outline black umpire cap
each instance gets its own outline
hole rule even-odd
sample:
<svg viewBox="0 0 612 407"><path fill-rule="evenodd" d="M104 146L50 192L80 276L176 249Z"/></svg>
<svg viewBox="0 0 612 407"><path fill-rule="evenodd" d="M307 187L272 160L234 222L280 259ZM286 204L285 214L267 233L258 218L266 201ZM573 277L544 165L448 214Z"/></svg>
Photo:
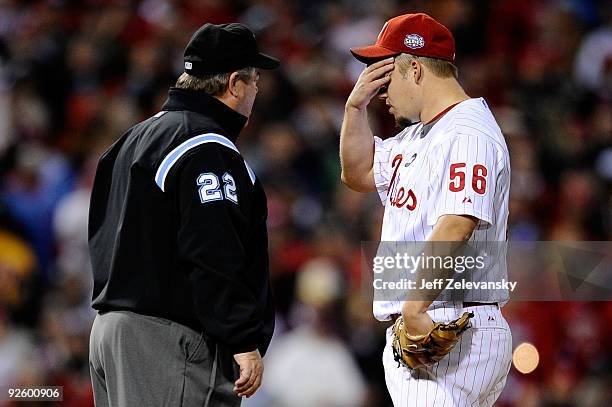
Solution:
<svg viewBox="0 0 612 407"><path fill-rule="evenodd" d="M260 52L253 32L247 27L241 23L218 24L219 25L207 23L198 29L193 35L184 51L185 72L192 75L213 74L232 72L243 68L250 67L265 69L273 69L279 67L279 60Z"/></svg>

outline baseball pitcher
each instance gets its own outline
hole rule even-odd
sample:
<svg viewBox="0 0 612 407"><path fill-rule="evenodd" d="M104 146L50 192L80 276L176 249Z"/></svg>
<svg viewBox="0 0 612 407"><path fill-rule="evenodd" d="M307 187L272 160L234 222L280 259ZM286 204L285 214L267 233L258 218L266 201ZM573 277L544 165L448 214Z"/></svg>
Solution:
<svg viewBox="0 0 612 407"><path fill-rule="evenodd" d="M374 45L350 49L352 54L366 65L346 103L340 142L342 181L352 189L362 192L378 192L384 207L384 215L381 240L397 242L455 242L495 244L506 240L510 175L509 155L502 133L484 99L469 97L458 82L453 35L448 29L426 14L408 14L393 18L385 23ZM475 296L475 300L445 296L443 284L439 290L440 297L389 298L374 301L373 312L378 321L391 321L383 354L386 383L395 406L492 406L503 389L511 362L511 331L500 310L507 298L507 292L488 300ZM385 102L401 131L395 136L385 139L374 137L368 123L367 106L376 95ZM497 264L496 274L506 276L505 265Z"/></svg>

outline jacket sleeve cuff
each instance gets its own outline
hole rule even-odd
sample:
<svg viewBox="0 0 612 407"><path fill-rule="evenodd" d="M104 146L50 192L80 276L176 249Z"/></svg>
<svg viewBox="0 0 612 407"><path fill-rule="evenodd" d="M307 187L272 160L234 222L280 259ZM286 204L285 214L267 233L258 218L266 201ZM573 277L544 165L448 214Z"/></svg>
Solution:
<svg viewBox="0 0 612 407"><path fill-rule="evenodd" d="M241 343L230 345L229 347L233 355L243 353L250 352L254 351L258 349L258 345L257 344L252 342L247 342L249 343Z"/></svg>

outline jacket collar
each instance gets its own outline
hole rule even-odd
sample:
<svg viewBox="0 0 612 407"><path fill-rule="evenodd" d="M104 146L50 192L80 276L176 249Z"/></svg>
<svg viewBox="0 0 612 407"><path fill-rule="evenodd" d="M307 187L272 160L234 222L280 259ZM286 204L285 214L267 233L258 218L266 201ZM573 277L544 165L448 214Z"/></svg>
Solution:
<svg viewBox="0 0 612 407"><path fill-rule="evenodd" d="M202 92L196 92L172 87L169 91L168 98L162 107L162 111L171 111L184 110L196 112L205 115L221 126L226 132L228 137L232 142L236 142L240 132L247 122L247 118L229 107L214 97Z"/></svg>

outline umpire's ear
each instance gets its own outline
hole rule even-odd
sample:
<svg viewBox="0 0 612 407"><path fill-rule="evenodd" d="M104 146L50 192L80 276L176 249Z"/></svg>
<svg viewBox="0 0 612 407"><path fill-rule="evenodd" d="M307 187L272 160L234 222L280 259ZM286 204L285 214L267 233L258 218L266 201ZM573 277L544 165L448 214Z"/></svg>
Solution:
<svg viewBox="0 0 612 407"><path fill-rule="evenodd" d="M231 95L237 98L241 98L244 94L244 83L240 79L239 72L235 71L230 74L228 82L228 90Z"/></svg>

